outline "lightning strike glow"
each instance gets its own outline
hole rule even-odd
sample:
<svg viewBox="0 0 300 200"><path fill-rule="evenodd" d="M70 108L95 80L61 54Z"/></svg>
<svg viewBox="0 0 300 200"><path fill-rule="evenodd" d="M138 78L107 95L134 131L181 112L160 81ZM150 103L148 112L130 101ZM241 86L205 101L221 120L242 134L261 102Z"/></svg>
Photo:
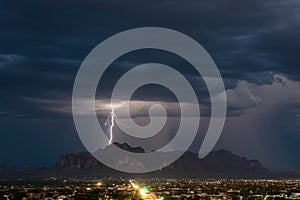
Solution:
<svg viewBox="0 0 300 200"><path fill-rule="evenodd" d="M110 114L107 118L105 124L105 126L108 126L107 132L109 136L109 144L112 144L113 136L114 119L115 117L114 110L113 106L110 107L112 108Z"/></svg>

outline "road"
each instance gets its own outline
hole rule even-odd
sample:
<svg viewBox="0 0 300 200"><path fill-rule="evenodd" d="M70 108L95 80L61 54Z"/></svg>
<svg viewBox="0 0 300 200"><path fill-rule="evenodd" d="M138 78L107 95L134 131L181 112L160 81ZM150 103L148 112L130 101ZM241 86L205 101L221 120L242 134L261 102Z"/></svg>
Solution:
<svg viewBox="0 0 300 200"><path fill-rule="evenodd" d="M159 200L161 199L157 197L154 193L150 193L148 190L143 187L140 186L132 180L129 181L132 187L138 191L139 191L140 195L143 200Z"/></svg>

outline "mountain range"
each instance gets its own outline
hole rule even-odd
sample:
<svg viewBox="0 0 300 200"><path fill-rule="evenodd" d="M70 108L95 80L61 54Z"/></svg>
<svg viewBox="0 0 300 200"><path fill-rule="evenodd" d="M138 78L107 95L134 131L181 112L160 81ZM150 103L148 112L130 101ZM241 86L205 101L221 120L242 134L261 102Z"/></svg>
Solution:
<svg viewBox="0 0 300 200"><path fill-rule="evenodd" d="M266 168L257 160L248 160L247 158L238 156L226 150L220 150L209 153L205 158L200 159L196 153L190 152L186 152L177 160L168 166L153 172L141 174L130 174L117 171L108 167L100 162L87 152L83 152L67 154L60 156L59 161L52 166L47 168L32 165L20 166L13 165L8 163L0 162L0 179L43 179L51 177L60 178L91 178L114 177L138 177L145 178L149 177L166 178L248 178L299 178L300 176L298 173L290 172L275 172ZM144 149L141 147L132 147L126 143L121 144L117 143L113 143L118 147L130 152L139 153L145 153ZM126 163L120 162L129 165L136 161L128 159ZM108 150L107 149L100 150L104 152Z"/></svg>

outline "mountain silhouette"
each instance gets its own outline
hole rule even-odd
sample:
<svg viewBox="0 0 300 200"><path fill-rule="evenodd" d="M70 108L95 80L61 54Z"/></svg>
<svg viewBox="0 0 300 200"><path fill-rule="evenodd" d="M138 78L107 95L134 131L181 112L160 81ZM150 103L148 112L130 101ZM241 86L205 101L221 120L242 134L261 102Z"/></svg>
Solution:
<svg viewBox="0 0 300 200"><path fill-rule="evenodd" d="M76 178L113 177L136 177L179 178L295 178L299 177L299 173L285 172L274 172L266 168L257 160L248 160L247 158L236 155L226 150L211 151L205 158L200 159L196 153L190 152L186 152L177 160L171 164L156 171L142 174L133 174L121 172L110 168L100 162L87 152L83 152L67 154L60 156L59 161L49 168L40 168L35 166L29 167L12 166L8 164L0 163L0 178L47 178L51 177L62 178L68 178L72 177ZM117 147L129 152L138 153L145 153L144 149L141 147L132 147L126 143L114 143ZM136 160L127 158L127 162L121 162L123 158L121 156L119 164L135 166L135 162L139 162ZM173 152L160 152L158 156L168 156L168 154ZM108 146L105 149L97 150L105 153L112 147Z"/></svg>

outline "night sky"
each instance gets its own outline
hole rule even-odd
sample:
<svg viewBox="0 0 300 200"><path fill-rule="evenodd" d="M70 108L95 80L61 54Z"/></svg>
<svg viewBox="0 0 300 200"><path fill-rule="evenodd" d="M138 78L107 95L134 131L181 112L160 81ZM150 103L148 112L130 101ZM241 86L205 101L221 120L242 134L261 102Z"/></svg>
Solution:
<svg viewBox="0 0 300 200"><path fill-rule="evenodd" d="M28 164L51 165L64 153L84 151L85 149L78 136L73 121L71 108L72 90L76 74L83 60L94 47L107 38L122 31L140 27L164 27L179 31L193 38L207 50L217 65L224 80L228 101L228 109L225 127L215 149L227 149L236 154L259 160L268 168L282 170L300 170L300 57L300 1L296 0L253 0L249 1L229 0L214 0L206 1L194 0L120 1L110 0L104 1L78 0L66 1L34 0L22 1L13 0L0 2L0 89L1 93L0 104L0 161L7 161L18 164ZM126 54L114 62L103 78L105 91L98 94L97 106L101 108L109 97L111 89L120 75L138 64L153 62L164 63L179 69L186 66L182 72L193 85L203 109L199 135L189 150L195 151L199 149L210 111L209 106L208 95L202 80L187 62L170 53L152 50L146 50ZM174 107L174 97L161 87L154 86L143 88L136 93L133 99L137 104L146 105L154 101L164 102L175 119L179 114ZM132 113L139 123L147 123L147 112L144 106L136 106ZM99 113L99 122L102 123L108 113ZM166 127L166 132L172 132L173 126Z"/></svg>

